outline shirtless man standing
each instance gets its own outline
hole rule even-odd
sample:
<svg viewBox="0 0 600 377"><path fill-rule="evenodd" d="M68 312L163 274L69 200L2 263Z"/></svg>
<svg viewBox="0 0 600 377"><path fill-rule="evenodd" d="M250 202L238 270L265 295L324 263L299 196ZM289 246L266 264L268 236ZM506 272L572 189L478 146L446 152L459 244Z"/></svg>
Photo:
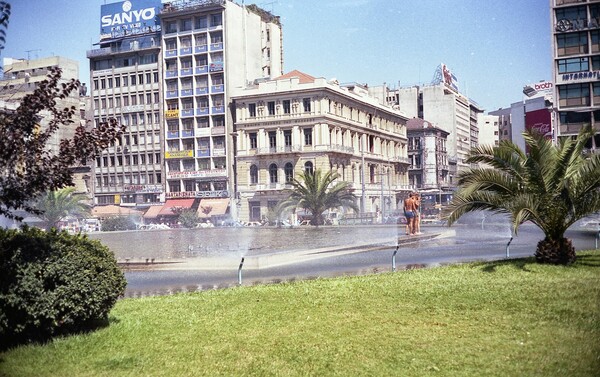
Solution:
<svg viewBox="0 0 600 377"><path fill-rule="evenodd" d="M413 196L414 195L412 192L408 195L410 196L404 200L404 214L406 218L407 223L406 230L406 235L410 235L414 233L415 208L415 202Z"/></svg>

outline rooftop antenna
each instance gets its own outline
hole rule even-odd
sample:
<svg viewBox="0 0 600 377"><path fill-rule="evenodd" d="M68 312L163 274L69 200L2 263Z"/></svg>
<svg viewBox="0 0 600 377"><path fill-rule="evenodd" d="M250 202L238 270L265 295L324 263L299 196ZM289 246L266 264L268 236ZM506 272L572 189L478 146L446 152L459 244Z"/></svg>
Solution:
<svg viewBox="0 0 600 377"><path fill-rule="evenodd" d="M27 53L27 60L30 60L30 56L32 52L36 52L35 57L37 60L38 56L37 52L42 50L40 49L31 49L33 50L28 50L24 51Z"/></svg>

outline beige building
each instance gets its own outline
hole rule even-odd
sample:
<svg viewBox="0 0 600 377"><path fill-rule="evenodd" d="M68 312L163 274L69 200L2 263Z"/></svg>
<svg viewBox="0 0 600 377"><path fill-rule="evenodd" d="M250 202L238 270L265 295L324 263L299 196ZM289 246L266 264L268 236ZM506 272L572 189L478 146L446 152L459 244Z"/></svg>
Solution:
<svg viewBox="0 0 600 377"><path fill-rule="evenodd" d="M278 78L247 87L233 98L235 113L237 204L239 208L239 219L243 221L259 221L265 217L269 209L289 196L290 182L302 171L327 170L332 169L340 174L342 180L349 182L354 193L359 199L360 214L348 214L352 216L375 216L379 214L387 214L398 209L399 198L409 190L406 123L408 119L393 108L380 104L376 99L369 96L366 88L356 84L341 85L337 82L313 77L298 71L293 71Z"/></svg>
<svg viewBox="0 0 600 377"><path fill-rule="evenodd" d="M414 118L407 121L408 143L408 157L410 161L409 174L409 181L412 186L419 191L425 190L436 189L440 190L449 188L449 175L451 167L448 162L448 158L446 145L447 141L448 133L440 128L429 122L419 118Z"/></svg>

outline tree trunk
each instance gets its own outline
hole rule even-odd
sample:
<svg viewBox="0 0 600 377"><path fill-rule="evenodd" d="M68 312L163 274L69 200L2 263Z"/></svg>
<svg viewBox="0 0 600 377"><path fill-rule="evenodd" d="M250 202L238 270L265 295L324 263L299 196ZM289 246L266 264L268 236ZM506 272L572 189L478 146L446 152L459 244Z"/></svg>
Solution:
<svg viewBox="0 0 600 377"><path fill-rule="evenodd" d="M571 264L575 262L576 258L575 248L573 246L571 240L563 237L559 239L554 239L546 238L538 243L537 248L535 253L535 257L538 263L560 264L565 265Z"/></svg>

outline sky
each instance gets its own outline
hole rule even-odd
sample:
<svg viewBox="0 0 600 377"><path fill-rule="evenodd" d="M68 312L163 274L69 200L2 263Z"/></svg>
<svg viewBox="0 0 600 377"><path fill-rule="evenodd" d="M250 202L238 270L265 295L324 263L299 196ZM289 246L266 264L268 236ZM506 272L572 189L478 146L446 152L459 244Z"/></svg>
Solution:
<svg viewBox="0 0 600 377"><path fill-rule="evenodd" d="M299 70L316 77L335 78L341 83L348 82L366 83L371 86L386 84L392 88L431 83L438 65L444 62L457 78L460 92L477 102L487 112L507 107L523 98L523 86L540 81L552 79L549 0L270 0L244 1L246 5L254 3L280 17L283 27L284 71ZM79 61L81 82L89 83L89 65L85 52L98 47L93 44L99 41L101 4L117 2L112 0L9 0L12 7L5 47L0 53L1 57L36 59L51 56L62 56Z"/></svg>

